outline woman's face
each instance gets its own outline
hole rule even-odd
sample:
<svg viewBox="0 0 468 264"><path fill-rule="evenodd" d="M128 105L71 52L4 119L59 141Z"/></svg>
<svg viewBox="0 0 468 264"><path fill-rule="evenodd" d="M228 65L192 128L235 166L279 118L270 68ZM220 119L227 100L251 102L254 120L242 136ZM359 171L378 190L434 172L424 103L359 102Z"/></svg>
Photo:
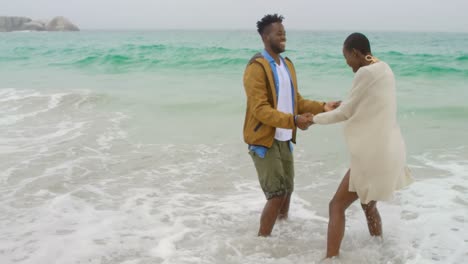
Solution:
<svg viewBox="0 0 468 264"><path fill-rule="evenodd" d="M355 50L349 50L344 47L343 48L343 55L345 58L347 64L352 68L353 72L356 72L360 67L360 60L358 54Z"/></svg>

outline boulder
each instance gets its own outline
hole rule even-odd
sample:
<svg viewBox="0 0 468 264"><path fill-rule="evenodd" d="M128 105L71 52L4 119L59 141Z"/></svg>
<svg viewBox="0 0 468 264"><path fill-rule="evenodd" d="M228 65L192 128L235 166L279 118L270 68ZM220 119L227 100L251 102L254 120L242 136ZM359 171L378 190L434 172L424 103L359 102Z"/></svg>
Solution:
<svg viewBox="0 0 468 264"><path fill-rule="evenodd" d="M79 28L68 20L67 18L60 16L52 19L46 26L46 30L51 31L79 31Z"/></svg>
<svg viewBox="0 0 468 264"><path fill-rule="evenodd" d="M6 32L19 30L23 30L22 28L24 24L32 21L30 18L26 17L19 17L13 16L15 17L7 16L0 16L0 32Z"/></svg>
<svg viewBox="0 0 468 264"><path fill-rule="evenodd" d="M26 30L31 31L45 31L43 30L52 31L79 31L79 28L68 20L67 18L59 16L60 17L56 17L50 21L38 20L33 20L27 17L9 16L0 16L0 32L5 32Z"/></svg>
<svg viewBox="0 0 468 264"><path fill-rule="evenodd" d="M22 26L22 30L39 31L45 31L46 29L46 23L45 23L42 21L33 20L33 21L28 22L23 24Z"/></svg>

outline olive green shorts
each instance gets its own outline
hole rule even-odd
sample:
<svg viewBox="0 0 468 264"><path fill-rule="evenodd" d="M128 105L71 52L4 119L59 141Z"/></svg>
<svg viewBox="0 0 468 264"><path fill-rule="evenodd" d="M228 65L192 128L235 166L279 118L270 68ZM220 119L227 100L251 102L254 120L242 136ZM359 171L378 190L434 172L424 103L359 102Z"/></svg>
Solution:
<svg viewBox="0 0 468 264"><path fill-rule="evenodd" d="M250 150L249 153L251 156L255 165L259 181L262 189L265 195L266 199L270 199L274 197L281 196L292 193L294 188L294 176L293 155L289 145L289 141L280 141L274 140L272 147L268 149L264 158L259 157L254 151Z"/></svg>

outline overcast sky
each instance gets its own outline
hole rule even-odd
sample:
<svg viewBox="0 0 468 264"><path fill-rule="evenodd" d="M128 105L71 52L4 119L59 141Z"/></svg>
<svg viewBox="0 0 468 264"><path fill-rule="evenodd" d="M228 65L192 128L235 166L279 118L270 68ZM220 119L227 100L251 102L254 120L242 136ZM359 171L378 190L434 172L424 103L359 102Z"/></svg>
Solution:
<svg viewBox="0 0 468 264"><path fill-rule="evenodd" d="M388 0L384 1L374 0L266 0L0 0L0 15L17 16L26 16L36 19L49 19L55 16L62 15L68 18L82 29L250 29L255 30L255 22L266 13L279 13L285 16L284 24L287 30L297 29L316 30L364 30L393 31L449 31L468 32L468 0Z"/></svg>

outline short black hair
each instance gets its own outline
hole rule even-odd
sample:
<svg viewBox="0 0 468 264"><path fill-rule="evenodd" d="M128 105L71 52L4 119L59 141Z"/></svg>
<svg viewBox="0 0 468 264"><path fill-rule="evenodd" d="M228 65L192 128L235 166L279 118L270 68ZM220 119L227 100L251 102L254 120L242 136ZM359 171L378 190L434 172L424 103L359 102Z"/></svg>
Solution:
<svg viewBox="0 0 468 264"><path fill-rule="evenodd" d="M274 23L282 23L282 22L284 18L282 15L274 14L267 14L269 15L265 15L260 21L257 21L257 30L260 35L262 35L264 32L266 27Z"/></svg>
<svg viewBox="0 0 468 264"><path fill-rule="evenodd" d="M355 32L349 35L344 42L344 48L349 51L353 49L355 49L359 51L363 54L367 54L371 53L371 51L370 44L368 39L364 34Z"/></svg>

